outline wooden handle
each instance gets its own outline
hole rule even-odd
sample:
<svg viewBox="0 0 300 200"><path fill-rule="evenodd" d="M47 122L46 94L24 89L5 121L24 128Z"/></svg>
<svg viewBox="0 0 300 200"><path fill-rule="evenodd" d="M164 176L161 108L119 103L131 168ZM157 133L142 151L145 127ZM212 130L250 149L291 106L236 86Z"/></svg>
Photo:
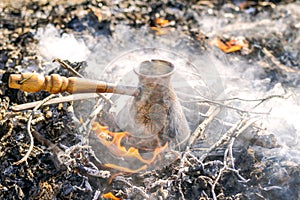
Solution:
<svg viewBox="0 0 300 200"><path fill-rule="evenodd" d="M61 76L57 74L53 74L49 76L43 76L39 74L35 73L25 73L21 74L14 74L10 75L9 80L9 84L8 82L10 88L19 89L23 91L30 92L37 92L43 90L54 94L66 91L70 93L113 93L115 86L111 84L101 81L97 81L88 79L73 77L66 78Z"/></svg>

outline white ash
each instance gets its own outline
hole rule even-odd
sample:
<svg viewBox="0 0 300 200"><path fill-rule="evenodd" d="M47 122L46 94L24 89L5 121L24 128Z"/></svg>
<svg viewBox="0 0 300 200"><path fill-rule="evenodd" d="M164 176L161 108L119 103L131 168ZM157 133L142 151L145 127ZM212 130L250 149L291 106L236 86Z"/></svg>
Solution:
<svg viewBox="0 0 300 200"><path fill-rule="evenodd" d="M175 52L181 55L196 66L196 72L202 76L205 80L209 93L199 94L192 94L191 100L213 100L233 98L238 98L248 100L252 100L265 98L271 95L281 95L287 98L271 98L257 106L258 101L250 101L236 100L230 105L243 110L264 114L251 114L262 118L255 123L266 130L264 134L274 134L280 147L271 149L261 148L260 150L266 160L275 158L276 162L282 160L292 160L295 164L300 164L300 145L299 141L300 133L299 117L300 111L300 88L287 86L281 83L271 84L270 78L260 78L264 72L263 68L255 63L249 63L238 56L226 56L218 50L212 49L207 53L195 48L190 45L191 40L175 32L165 35L159 37L149 33L149 27L143 27L139 30L133 30L124 25L117 26L113 37L109 38L101 36L94 37L90 36L85 36L76 40L73 35L60 36L59 32L53 26L49 26L44 30L42 30L37 34L40 39L39 49L42 56L49 59L56 57L73 61L77 61L88 60L88 66L87 71L91 78L103 79L113 81L116 76L123 77L127 81L133 81L129 78L124 77L130 70L132 66L122 69L120 68L116 71L121 74L115 74L111 67L114 59L127 52L141 48L150 47L161 48ZM209 126L207 139L210 143L217 140L224 132L222 123L214 123ZM231 108L218 117L225 122L234 124L241 117ZM291 74L291 78L295 79L299 78L299 73L295 74ZM181 72L185 70L181 68Z"/></svg>

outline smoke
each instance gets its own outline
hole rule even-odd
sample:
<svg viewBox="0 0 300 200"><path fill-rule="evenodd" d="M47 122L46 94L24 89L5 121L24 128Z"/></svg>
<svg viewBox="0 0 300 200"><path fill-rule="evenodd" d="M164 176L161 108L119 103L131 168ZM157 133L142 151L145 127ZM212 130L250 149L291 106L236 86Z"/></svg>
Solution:
<svg viewBox="0 0 300 200"><path fill-rule="evenodd" d="M188 74L195 74L198 76L189 76L193 79L187 81L190 87L194 87L193 84L199 85L207 90L204 94L194 94L191 99L207 98L213 100L224 98L224 92L227 98L237 97L245 100L263 98L272 95L281 95L286 96L290 95L288 99L276 98L267 101L251 111L269 113L263 117L262 124L271 132L275 134L283 145L291 146L292 142L294 147L298 148L298 136L300 133L300 125L297 121L297 117L300 112L300 99L296 88L286 88L279 83L270 88L270 78L261 79L259 78L263 71L259 66L254 66L250 65L245 61L240 60L235 64L226 57L221 54L222 59L215 58L214 54L220 54L213 50L210 54L202 52L189 44L189 40L176 33L170 33L169 35L157 37L153 34L149 34L149 30L145 26L140 30L133 30L126 26L120 25L116 27L115 35L111 38L100 36L93 38L89 37L77 39L73 34L61 34L53 25L49 25L44 29L40 29L36 36L39 40L38 50L40 55L46 60L50 60L56 57L74 62L88 60L88 65L87 70L91 78L103 79L110 82L115 82L123 78L130 82L135 79L130 75L126 78L126 74L130 72L133 66L142 61L153 57L170 60L178 66L177 76L185 76ZM235 105L242 109L249 110L258 102L245 102L241 101ZM183 83L174 77L174 87L179 93ZM144 47L151 48L162 49L149 56L149 52L143 51ZM187 62L191 62L192 66L188 66ZM188 99L183 94L182 98ZM225 83L225 92L223 85Z"/></svg>
<svg viewBox="0 0 300 200"><path fill-rule="evenodd" d="M279 147L273 148L255 147L266 160L275 158L274 165L282 160L291 160L300 165L300 146L299 142L300 132L299 116L300 110L300 88L287 86L279 82L274 84L270 78L265 76L263 69L254 63L249 64L247 60L237 56L227 56L215 49L204 52L188 38L175 32L160 36L150 33L148 27L143 27L139 30L134 30L124 25L117 25L114 36L107 38L102 36L92 37L87 36L77 39L73 34L61 34L52 26L48 26L44 29L39 31L37 35L39 39L39 52L42 57L49 59L56 57L73 61L87 60L88 64L87 71L90 77L116 83L136 86L138 79L131 69L138 63L151 58L162 59L172 62L176 65L177 71L172 79L172 83L183 107L189 125L193 131L204 118L200 115L206 112L207 107L202 107L195 101L206 100L216 101L237 98L229 102L231 106L246 111L259 118L256 124L262 128L264 134L273 136ZM216 120L208 128L207 141L213 144L224 132L224 125ZM225 108L218 118L226 123L235 123L241 117L236 110ZM111 112L118 112L129 101L129 97L116 96L115 101L121 103L112 108ZM299 78L299 74L286 74L290 80ZM144 48L155 49L151 53ZM286 168L279 164L282 169ZM124 119L120 120L127 120L124 114Z"/></svg>
<svg viewBox="0 0 300 200"><path fill-rule="evenodd" d="M299 150L299 144L300 126L298 122L298 118L300 111L300 107L299 88L287 86L279 82L275 84L272 83L270 78L262 78L264 73L260 66L254 65L250 65L244 60L240 60L235 64L231 63L231 67L229 68L223 65L218 65L218 70L224 81L225 85L227 98L232 98L237 97L246 100L258 100L256 101L238 101L235 105L242 109L252 111L250 112L267 113L265 114L260 114L261 119L258 123L270 133L275 135L280 145L285 146L291 149L295 149ZM263 99L266 98L261 104L259 99ZM231 58L232 61L237 58Z"/></svg>
<svg viewBox="0 0 300 200"><path fill-rule="evenodd" d="M37 32L36 37L39 41L38 47L38 51L41 57L46 60L52 60L55 58L59 58L71 61L71 62L82 61L86 60L90 53L90 52L84 41L81 39L75 38L73 34L62 33L58 30L52 25L48 25L45 29L41 29Z"/></svg>

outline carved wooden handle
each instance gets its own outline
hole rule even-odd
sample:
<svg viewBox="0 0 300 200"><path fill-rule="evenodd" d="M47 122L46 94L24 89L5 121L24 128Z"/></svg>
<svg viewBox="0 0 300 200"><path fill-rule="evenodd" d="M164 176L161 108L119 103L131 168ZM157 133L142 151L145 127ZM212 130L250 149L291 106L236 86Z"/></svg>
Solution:
<svg viewBox="0 0 300 200"><path fill-rule="evenodd" d="M24 73L22 74L14 74L10 75L8 84L10 88L19 89L23 91L30 92L37 92L43 90L54 94L66 91L70 93L113 93L114 91L115 85L101 81L99 81L88 79L73 77L66 78L57 74L53 74L49 76L43 76L39 74L35 73Z"/></svg>

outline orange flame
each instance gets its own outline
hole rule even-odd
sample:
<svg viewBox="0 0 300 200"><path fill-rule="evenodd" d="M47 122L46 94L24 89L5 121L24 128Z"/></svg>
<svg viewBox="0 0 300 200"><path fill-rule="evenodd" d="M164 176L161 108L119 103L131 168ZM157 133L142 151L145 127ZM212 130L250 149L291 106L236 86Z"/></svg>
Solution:
<svg viewBox="0 0 300 200"><path fill-rule="evenodd" d="M112 153L117 156L122 157L132 157L137 159L143 163L147 164L148 165L154 162L157 156L168 147L168 143L166 142L165 146L155 148L153 155L151 159L144 159L140 154L138 149L134 147L130 147L127 149L123 146L121 144L122 139L127 136L130 136L130 133L126 132L112 132L108 130L106 126L102 126L98 123L96 121L93 125L92 130L94 130L101 143L109 149L111 153ZM105 164L105 166L126 172L135 173L138 171L146 169L145 165L136 170L132 170L127 168L118 166L111 164Z"/></svg>
<svg viewBox="0 0 300 200"><path fill-rule="evenodd" d="M130 173L138 173L140 171L147 169L147 165L143 165L143 166L135 170L129 169L131 168L122 167L117 165L111 164L104 164L105 167L115 169L123 172Z"/></svg>
<svg viewBox="0 0 300 200"><path fill-rule="evenodd" d="M109 192L102 195L102 197L106 199L117 200L121 200L121 199L115 196L113 196L115 195L111 193L113 192Z"/></svg>

